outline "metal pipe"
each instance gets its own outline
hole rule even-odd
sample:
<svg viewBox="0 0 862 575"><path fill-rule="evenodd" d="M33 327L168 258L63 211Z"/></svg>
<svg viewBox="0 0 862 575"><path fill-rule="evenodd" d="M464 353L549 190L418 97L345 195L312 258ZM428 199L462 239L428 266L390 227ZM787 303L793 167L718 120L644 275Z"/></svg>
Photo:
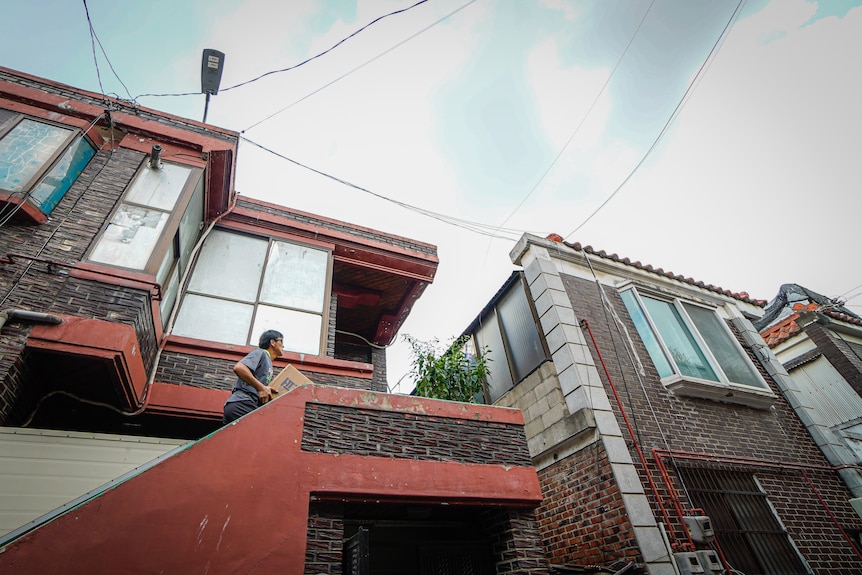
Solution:
<svg viewBox="0 0 862 575"><path fill-rule="evenodd" d="M8 321L15 320L34 323L40 323L54 325L58 325L62 323L62 319L56 316L45 313L37 312L26 310L13 309L11 310L0 311L0 330Z"/></svg>
<svg viewBox="0 0 862 575"><path fill-rule="evenodd" d="M637 453L645 472L648 482L655 497L661 513L673 539L675 538L669 517L660 494L647 464L647 462L628 417L621 399L618 393L591 329L587 320L583 318L580 323L587 331L591 339L594 348L602 366L633 443L634 448ZM681 515L680 516L680 521L683 532L688 540L688 544L693 550L695 547L691 535Z"/></svg>

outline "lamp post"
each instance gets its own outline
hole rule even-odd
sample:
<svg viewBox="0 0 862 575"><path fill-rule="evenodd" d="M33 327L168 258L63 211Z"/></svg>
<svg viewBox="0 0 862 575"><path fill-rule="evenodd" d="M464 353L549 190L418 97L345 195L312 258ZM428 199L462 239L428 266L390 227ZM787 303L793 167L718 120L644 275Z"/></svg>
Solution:
<svg viewBox="0 0 862 575"><path fill-rule="evenodd" d="M225 55L221 52L213 49L204 49L202 54L201 75L201 91L206 94L205 108L202 122L206 122L209 103L211 95L216 95L218 92L222 74Z"/></svg>

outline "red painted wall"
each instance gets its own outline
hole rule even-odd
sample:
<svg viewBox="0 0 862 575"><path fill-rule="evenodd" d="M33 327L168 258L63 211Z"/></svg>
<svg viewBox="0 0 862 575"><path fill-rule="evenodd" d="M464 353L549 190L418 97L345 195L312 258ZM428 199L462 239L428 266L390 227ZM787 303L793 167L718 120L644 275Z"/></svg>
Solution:
<svg viewBox="0 0 862 575"><path fill-rule="evenodd" d="M299 388L200 441L176 455L13 542L0 555L0 573L55 573L71 571L85 573L303 573L309 498L312 493L353 499L420 500L533 508L542 501L535 468L312 453L300 451L305 405L309 402L496 423L524 424L520 411L312 385Z"/></svg>

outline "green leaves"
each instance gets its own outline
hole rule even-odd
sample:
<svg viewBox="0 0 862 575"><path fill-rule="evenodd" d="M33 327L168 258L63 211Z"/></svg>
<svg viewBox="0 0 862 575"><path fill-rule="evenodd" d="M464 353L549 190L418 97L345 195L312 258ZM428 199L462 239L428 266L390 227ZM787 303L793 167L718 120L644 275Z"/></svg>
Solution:
<svg viewBox="0 0 862 575"><path fill-rule="evenodd" d="M440 343L436 338L426 343L408 335L403 335L405 340L411 347L412 364L411 371L416 383L416 393L421 396L432 398L473 403L483 402L483 385L487 373L488 349L483 349L481 354L468 353L470 338L466 335L453 341L444 351L439 352Z"/></svg>

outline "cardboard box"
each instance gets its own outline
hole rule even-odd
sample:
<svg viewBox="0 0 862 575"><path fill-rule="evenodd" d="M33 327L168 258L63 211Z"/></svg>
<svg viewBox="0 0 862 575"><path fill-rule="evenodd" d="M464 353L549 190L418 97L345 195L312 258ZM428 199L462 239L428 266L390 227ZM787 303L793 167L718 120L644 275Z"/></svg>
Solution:
<svg viewBox="0 0 862 575"><path fill-rule="evenodd" d="M289 364L270 382L269 386L272 390L275 398L299 386L313 383L310 380L290 364Z"/></svg>

